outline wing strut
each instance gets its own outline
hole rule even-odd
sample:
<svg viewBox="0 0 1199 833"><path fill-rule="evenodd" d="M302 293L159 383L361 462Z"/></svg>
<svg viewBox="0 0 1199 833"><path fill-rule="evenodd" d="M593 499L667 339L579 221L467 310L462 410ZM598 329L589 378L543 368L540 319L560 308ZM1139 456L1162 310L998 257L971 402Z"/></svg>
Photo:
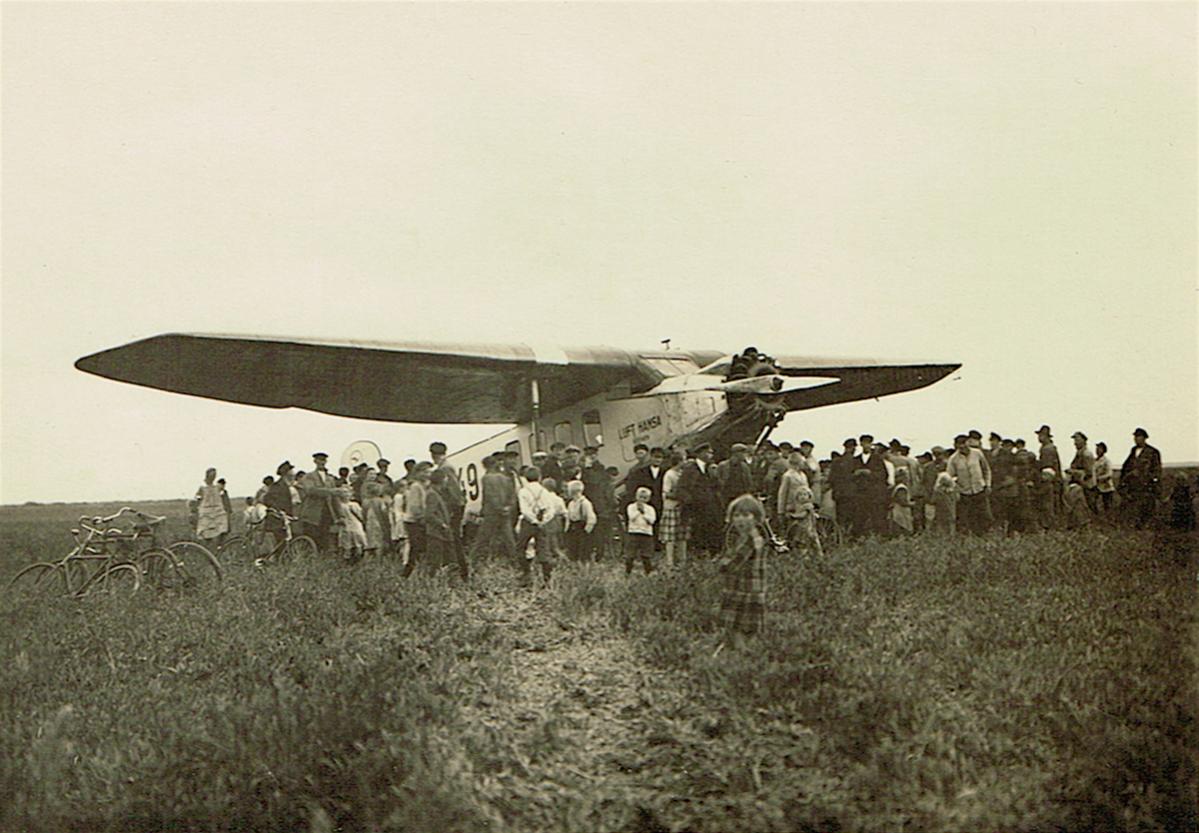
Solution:
<svg viewBox="0 0 1199 833"><path fill-rule="evenodd" d="M759 453L766 443L773 430L781 423L786 414L786 410L775 410L771 415L764 429L762 434L755 445L753 453L755 456Z"/></svg>
<svg viewBox="0 0 1199 833"><path fill-rule="evenodd" d="M539 384L536 378L531 380L531 403L533 447L530 451L530 456L534 453L541 450L541 439L539 427L540 405L540 395Z"/></svg>

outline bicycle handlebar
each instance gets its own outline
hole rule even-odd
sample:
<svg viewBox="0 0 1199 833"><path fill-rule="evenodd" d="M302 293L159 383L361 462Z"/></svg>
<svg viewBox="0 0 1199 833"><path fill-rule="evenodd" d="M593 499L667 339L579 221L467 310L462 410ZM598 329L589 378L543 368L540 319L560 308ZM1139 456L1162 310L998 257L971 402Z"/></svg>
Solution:
<svg viewBox="0 0 1199 833"><path fill-rule="evenodd" d="M165 520L165 516L158 516L143 512L127 506L108 516L81 516L79 520L81 524L88 523L95 525L108 524L127 514L134 515L143 520L152 523L157 523Z"/></svg>
<svg viewBox="0 0 1199 833"><path fill-rule="evenodd" d="M286 513L281 510L276 509L272 507L265 507L267 515L280 517L290 522L297 522L299 518Z"/></svg>

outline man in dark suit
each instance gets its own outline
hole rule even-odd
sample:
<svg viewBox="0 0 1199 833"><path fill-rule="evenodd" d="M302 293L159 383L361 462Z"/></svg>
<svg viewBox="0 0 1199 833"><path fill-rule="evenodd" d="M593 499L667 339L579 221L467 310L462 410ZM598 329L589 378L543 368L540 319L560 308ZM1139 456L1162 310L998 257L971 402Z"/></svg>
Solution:
<svg viewBox="0 0 1199 833"><path fill-rule="evenodd" d="M599 448L595 446L586 446L583 451L583 462L578 478L584 484L586 496L591 502L597 518L597 522L593 532L592 540L597 550L596 558L601 559L607 556L611 547L610 542L616 527L618 510L614 490L614 486L605 466L598 459Z"/></svg>
<svg viewBox="0 0 1199 833"><path fill-rule="evenodd" d="M480 498L482 524L477 532L471 555L472 560L479 561L481 556L490 555L498 550L505 564L511 563L515 555L515 541L514 530L518 514L518 502L512 478L501 470L496 455L491 455L483 459L485 473L481 480L481 494Z"/></svg>
<svg viewBox="0 0 1199 833"><path fill-rule="evenodd" d="M466 499L459 480L457 470L447 461L447 446L444 442L434 441L429 447L434 470L445 471L445 478L440 488L448 509L452 551L456 559L464 559L464 554L461 531Z"/></svg>
<svg viewBox="0 0 1199 833"><path fill-rule="evenodd" d="M656 447L650 450L646 465L633 467L626 477L624 507L634 502L637 489L641 487L649 488L651 496L649 502L654 509L657 517L661 519L663 510L663 480L666 470L664 448Z"/></svg>
<svg viewBox="0 0 1199 833"><path fill-rule="evenodd" d="M705 442L694 449L695 457L684 464L680 474L679 489L684 521L690 527L692 544L711 555L720 550L723 525L723 515L720 504L719 486L711 470L714 454L712 447Z"/></svg>
<svg viewBox="0 0 1199 833"><path fill-rule="evenodd" d="M843 442L843 452L832 459L829 471L829 485L832 490L836 509L837 524L849 535L856 534L858 523L858 503L852 478L857 454L857 440L851 437Z"/></svg>
<svg viewBox="0 0 1199 833"><path fill-rule="evenodd" d="M735 498L747 493L753 494L754 484L750 466L748 462L748 447L741 443L734 443L730 450L730 457L714 467L713 471L720 488L722 506L727 507ZM777 493L773 496L777 498Z"/></svg>
<svg viewBox="0 0 1199 833"><path fill-rule="evenodd" d="M1152 522L1160 492L1161 458L1158 450L1147 444L1148 434L1144 428L1139 427L1134 430L1134 445L1122 467L1118 486L1120 494L1129 505L1129 514L1136 528L1140 529Z"/></svg>

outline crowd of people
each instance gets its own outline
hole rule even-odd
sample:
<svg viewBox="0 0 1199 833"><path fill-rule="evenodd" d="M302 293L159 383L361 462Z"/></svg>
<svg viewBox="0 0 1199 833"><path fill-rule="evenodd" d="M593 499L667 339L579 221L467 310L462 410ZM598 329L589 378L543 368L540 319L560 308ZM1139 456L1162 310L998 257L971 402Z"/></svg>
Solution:
<svg viewBox="0 0 1199 833"><path fill-rule="evenodd" d="M1155 518L1162 489L1161 457L1141 427L1134 432L1134 445L1117 471L1101 441L1092 448L1084 432L1073 433L1074 454L1065 466L1047 424L1038 429L1038 450L993 432L986 448L978 430L956 436L950 448L937 446L916 455L897 438L884 445L868 434L848 439L826 459L817 459L812 442L731 446L729 457L717 463L711 444L688 449L635 446L637 461L621 482L616 469L601 464L597 448L555 444L523 466L518 451L499 451L484 459L477 501L469 501L440 441L430 445L428 461L405 460L403 474L394 477L388 459L331 472L324 451L312 455L312 470L300 471L284 460L245 504L245 519L273 538L283 534L284 515L298 518L306 533L325 551L337 550L350 562L369 556L391 556L403 563L403 575L450 566L467 580L471 562L498 557L516 565L522 585L548 581L559 559L583 562L623 557L626 573L684 564L694 558L719 557L730 579L724 608L731 628L755 631L762 615L761 559L766 547L818 557L831 543L868 536L931 534L1012 535L1106 523L1144 527ZM192 503L197 536L218 540L230 531L231 508L223 480L210 468ZM1172 495L1174 523L1194 527L1199 488L1192 494L1184 480Z"/></svg>

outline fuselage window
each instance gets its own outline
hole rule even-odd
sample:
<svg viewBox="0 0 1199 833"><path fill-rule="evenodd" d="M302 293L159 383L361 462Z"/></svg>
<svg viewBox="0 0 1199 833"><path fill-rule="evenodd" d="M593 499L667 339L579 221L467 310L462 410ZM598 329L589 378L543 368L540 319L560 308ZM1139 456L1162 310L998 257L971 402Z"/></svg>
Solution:
<svg viewBox="0 0 1199 833"><path fill-rule="evenodd" d="M535 438L533 432L528 435L528 444L531 453L535 451L546 450L545 436L545 432L539 430Z"/></svg>
<svg viewBox="0 0 1199 833"><path fill-rule="evenodd" d="M523 464L525 462L521 447L520 439L517 439L510 442L505 445L505 452L514 452L518 454Z"/></svg>
<svg viewBox="0 0 1199 833"><path fill-rule="evenodd" d="M574 443L573 427L571 422L567 421L563 421L555 425L554 430L554 441L568 446Z"/></svg>
<svg viewBox="0 0 1199 833"><path fill-rule="evenodd" d="M589 446L593 445L598 447L603 445L602 426L599 413L596 409L583 413L583 424L584 444Z"/></svg>

